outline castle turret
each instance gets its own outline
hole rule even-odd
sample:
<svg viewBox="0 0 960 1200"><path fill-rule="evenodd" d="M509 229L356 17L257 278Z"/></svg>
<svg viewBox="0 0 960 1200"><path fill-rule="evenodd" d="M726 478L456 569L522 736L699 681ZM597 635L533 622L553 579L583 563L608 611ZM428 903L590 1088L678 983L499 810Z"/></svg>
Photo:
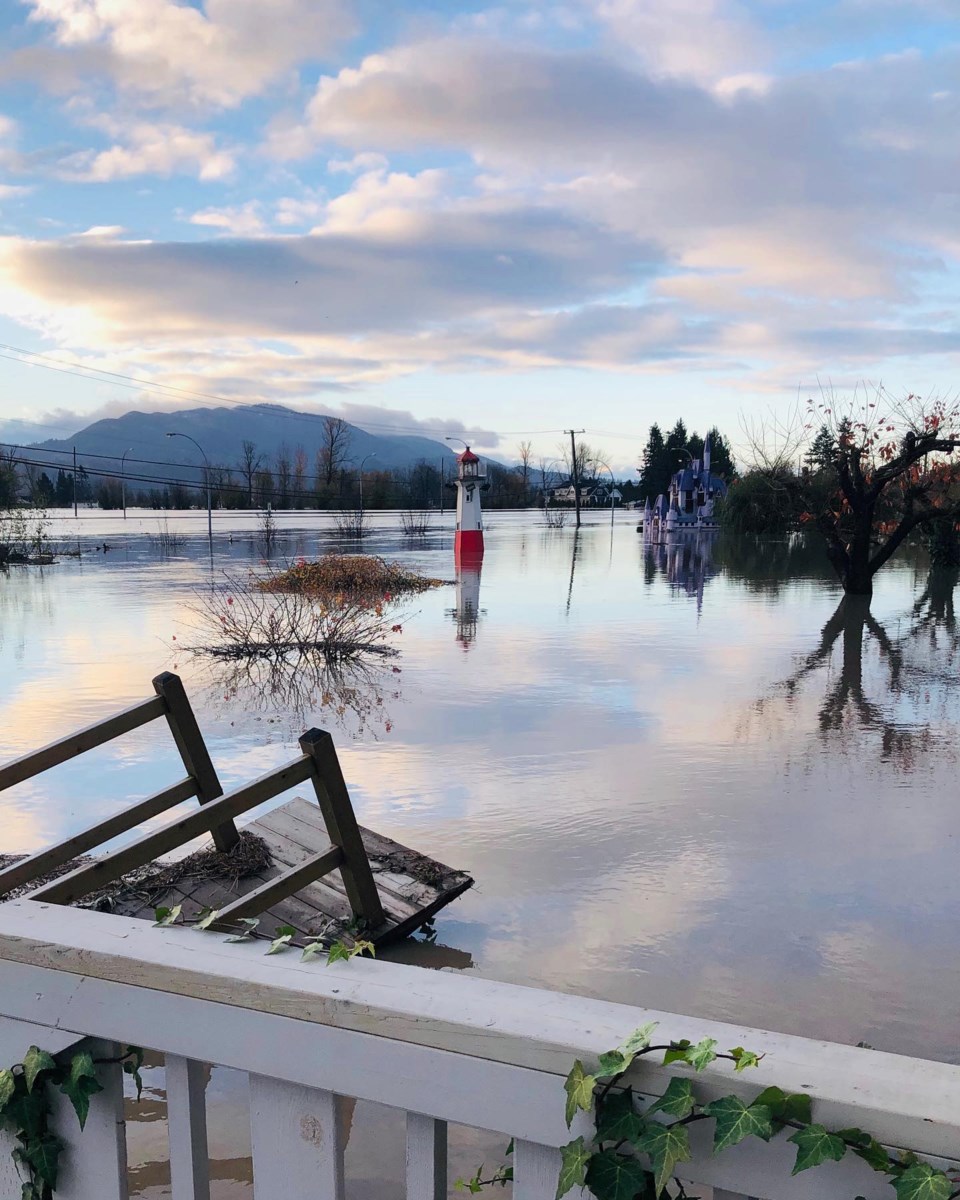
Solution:
<svg viewBox="0 0 960 1200"><path fill-rule="evenodd" d="M711 467L712 435L708 433L704 442L703 455L703 471L709 474Z"/></svg>
<svg viewBox="0 0 960 1200"><path fill-rule="evenodd" d="M468 447L457 458L458 467L457 488L457 519L455 539L455 555L458 560L463 556L482 555L484 548L480 499L480 491L485 475L480 459Z"/></svg>

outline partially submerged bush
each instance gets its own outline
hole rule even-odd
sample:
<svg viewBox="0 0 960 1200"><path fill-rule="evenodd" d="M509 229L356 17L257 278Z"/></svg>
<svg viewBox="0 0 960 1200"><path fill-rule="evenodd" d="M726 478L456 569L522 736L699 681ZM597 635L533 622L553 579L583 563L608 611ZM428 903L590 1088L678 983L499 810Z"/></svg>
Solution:
<svg viewBox="0 0 960 1200"><path fill-rule="evenodd" d="M406 569L396 563L389 563L377 556L363 555L342 555L330 553L314 561L298 559L293 566L278 574L258 582L257 587L261 592L296 594L319 597L351 596L365 598L384 598L406 593L417 593L444 585L446 581L428 577Z"/></svg>
<svg viewBox="0 0 960 1200"><path fill-rule="evenodd" d="M402 626L385 613L383 600L374 601L358 596L320 597L300 590L267 594L261 589L248 590L238 581L227 578L225 584L199 594L189 609L195 620L192 627L200 640L182 647L190 652L225 659L253 658L276 659L294 654L307 655L319 654L329 660L349 659L362 654L390 655L396 652L387 642L388 635L401 632Z"/></svg>

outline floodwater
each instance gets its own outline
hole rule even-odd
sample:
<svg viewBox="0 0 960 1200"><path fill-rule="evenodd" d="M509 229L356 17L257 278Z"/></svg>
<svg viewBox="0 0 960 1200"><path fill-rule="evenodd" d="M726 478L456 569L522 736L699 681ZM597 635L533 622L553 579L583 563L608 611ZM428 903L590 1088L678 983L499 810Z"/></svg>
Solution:
<svg viewBox="0 0 960 1200"><path fill-rule="evenodd" d="M166 668L182 674L225 787L244 782L296 753L296 736L312 724L332 729L361 822L476 876L477 885L436 919L438 950L423 949L424 960L497 978L905 1053L959 1061L960 991L960 812L956 786L960 697L952 576L932 574L919 551L904 555L881 573L872 605L840 607L841 595L818 546L709 538L645 548L632 514L592 515L582 531L547 529L538 513L489 514L482 572L400 604L398 657L347 680L246 679L183 653L205 588L264 569L254 515L217 516L212 557L201 513L166 515L186 545L163 554L156 536L163 515L131 511L128 519L92 513L57 521L56 534L86 548L82 558L0 574L0 762L151 694L150 678ZM3 852L29 851L57 839L179 777L166 730L148 727L1 796ZM216 1200L251 1194L242 1087L231 1072L213 1071L209 1091ZM392 1197L402 1161L402 1130L395 1113L358 1104L349 1149L357 1196ZM394 516L377 514L363 549L454 580L450 515L422 540L405 539ZM166 1197L161 1067L155 1067L133 1140L136 1194ZM328 517L280 513L276 563L338 545ZM497 1148L462 1130L453 1140L454 1173L468 1171Z"/></svg>

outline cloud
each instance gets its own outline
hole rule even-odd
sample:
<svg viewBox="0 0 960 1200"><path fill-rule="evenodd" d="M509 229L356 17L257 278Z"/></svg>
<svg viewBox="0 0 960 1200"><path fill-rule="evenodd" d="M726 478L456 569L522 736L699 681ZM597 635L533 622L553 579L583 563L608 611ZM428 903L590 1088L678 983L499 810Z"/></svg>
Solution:
<svg viewBox="0 0 960 1200"><path fill-rule="evenodd" d="M179 125L138 122L133 124L111 121L110 126L119 130L124 141L103 150L88 149L67 155L58 161L55 170L60 178L73 181L103 183L148 174L167 176L180 173L192 174L204 182L221 180L231 175L236 165L233 153L218 148L213 134L191 130Z"/></svg>
<svg viewBox="0 0 960 1200"><path fill-rule="evenodd" d="M250 236L258 234L265 229L262 213L262 205L256 201L250 201L240 206L220 208L211 207L194 213L189 217L190 223L201 226L212 227L232 236Z"/></svg>
<svg viewBox="0 0 960 1200"><path fill-rule="evenodd" d="M346 0L273 0L267 5L258 0L209 0L195 6L173 0L30 0L31 20L51 31L55 47L29 47L27 70L45 69L35 77L41 81L50 73L61 84L71 75L89 81L91 67L108 74L121 91L138 94L144 102L229 108L248 97L258 95L303 62L326 56L355 28Z"/></svg>

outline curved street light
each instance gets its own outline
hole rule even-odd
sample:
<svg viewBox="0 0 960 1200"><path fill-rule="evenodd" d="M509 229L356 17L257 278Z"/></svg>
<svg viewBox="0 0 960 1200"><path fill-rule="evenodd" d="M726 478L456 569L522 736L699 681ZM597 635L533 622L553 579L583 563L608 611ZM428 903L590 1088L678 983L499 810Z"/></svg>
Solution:
<svg viewBox="0 0 960 1200"><path fill-rule="evenodd" d="M370 452L361 461L359 472L359 509L362 516L364 510L363 497L363 471L366 461L370 458L377 457L376 452Z"/></svg>
<svg viewBox="0 0 960 1200"><path fill-rule="evenodd" d="M192 442L199 450L204 460L206 477L206 487L208 522L208 539L212 548L212 514L211 491L211 471L209 461L204 450L197 440L190 435L177 431L165 433L167 437L182 437Z"/></svg>
<svg viewBox="0 0 960 1200"><path fill-rule="evenodd" d="M611 467L606 463L600 464L609 472L611 479L610 506L611 516L611 529L613 528L614 524L615 498L614 500L615 480Z"/></svg>
<svg viewBox="0 0 960 1200"><path fill-rule="evenodd" d="M122 499L122 507L123 519L126 519L125 483L125 460L126 456L134 447L128 447L123 453L121 459L121 477Z"/></svg>

